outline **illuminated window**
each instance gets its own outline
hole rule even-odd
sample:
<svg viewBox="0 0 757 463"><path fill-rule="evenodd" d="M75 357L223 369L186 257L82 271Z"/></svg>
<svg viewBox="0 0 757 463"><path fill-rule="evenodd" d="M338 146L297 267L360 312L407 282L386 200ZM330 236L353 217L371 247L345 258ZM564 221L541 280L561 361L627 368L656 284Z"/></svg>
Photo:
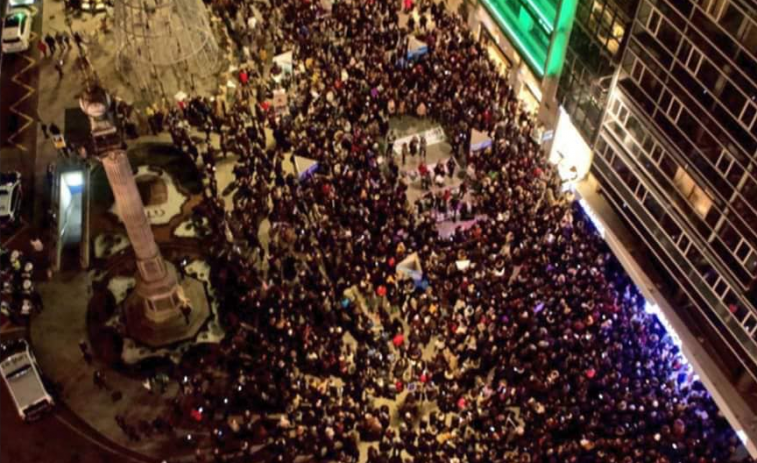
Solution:
<svg viewBox="0 0 757 463"><path fill-rule="evenodd" d="M700 217L704 218L707 214L712 205L712 201L702 188L699 187L694 180L684 169L679 166L674 177L673 182L677 189L697 213Z"/></svg>

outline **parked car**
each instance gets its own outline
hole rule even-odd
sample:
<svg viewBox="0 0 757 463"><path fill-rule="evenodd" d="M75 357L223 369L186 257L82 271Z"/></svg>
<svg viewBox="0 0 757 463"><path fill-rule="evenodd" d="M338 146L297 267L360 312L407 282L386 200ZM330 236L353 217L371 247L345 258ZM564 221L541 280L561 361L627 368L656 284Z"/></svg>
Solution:
<svg viewBox="0 0 757 463"><path fill-rule="evenodd" d="M21 175L18 171L4 173L0 173L0 224L4 226L7 224L12 224L17 221L20 213L22 192Z"/></svg>
<svg viewBox="0 0 757 463"><path fill-rule="evenodd" d="M33 421L40 418L43 414L54 406L54 400L45 388L37 362L27 342L22 339L0 345L0 372L16 406L19 416L26 421Z"/></svg>
<svg viewBox="0 0 757 463"><path fill-rule="evenodd" d="M19 7L17 8L12 8L5 17L2 33L2 49L3 53L16 53L28 50L30 46L30 39L32 23L31 11L27 8Z"/></svg>

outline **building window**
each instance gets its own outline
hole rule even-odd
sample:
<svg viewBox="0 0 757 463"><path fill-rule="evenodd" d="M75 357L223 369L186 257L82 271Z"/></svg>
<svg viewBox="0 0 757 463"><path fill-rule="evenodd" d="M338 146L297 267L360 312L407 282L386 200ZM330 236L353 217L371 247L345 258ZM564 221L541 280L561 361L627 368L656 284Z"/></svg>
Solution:
<svg viewBox="0 0 757 463"><path fill-rule="evenodd" d="M706 261L696 246L690 246L688 252L686 253L686 257L689 261L697 270L700 274L704 274L709 266L707 265Z"/></svg>
<svg viewBox="0 0 757 463"><path fill-rule="evenodd" d="M716 294L722 299L729 288L727 284L722 278L723 277L719 277L716 281L715 285L713 287Z"/></svg>
<svg viewBox="0 0 757 463"><path fill-rule="evenodd" d="M743 238L742 238L739 245L736 250L736 257L743 263L751 252L751 248Z"/></svg>
<svg viewBox="0 0 757 463"><path fill-rule="evenodd" d="M670 103L670 101L672 97L672 95L667 89L663 88L662 92L660 93L660 97L658 102L658 106L662 109L660 110L666 111Z"/></svg>
<svg viewBox="0 0 757 463"><path fill-rule="evenodd" d="M662 156L663 152L662 148L657 144L656 143L651 151L651 157L655 164L659 164L660 160Z"/></svg>
<svg viewBox="0 0 757 463"><path fill-rule="evenodd" d="M732 226L728 223L724 223L720 230L719 235L722 240L728 247L733 253L740 242L740 236Z"/></svg>
<svg viewBox="0 0 757 463"><path fill-rule="evenodd" d="M703 55L696 49L692 47L690 54L686 63L686 66L691 70L693 74L697 73L702 60Z"/></svg>
<svg viewBox="0 0 757 463"><path fill-rule="evenodd" d="M717 69L707 60L702 60L700 63L699 70L696 75L699 80L711 91L716 92L717 87L723 85L719 83L723 80Z"/></svg>
<svg viewBox="0 0 757 463"><path fill-rule="evenodd" d="M636 189L635 194L636 198L642 203L645 201L647 193L647 189L641 184L639 184Z"/></svg>
<svg viewBox="0 0 757 463"><path fill-rule="evenodd" d="M739 184L743 177L744 173L744 169L738 164L733 163L727 175L727 178L730 183L735 186Z"/></svg>
<svg viewBox="0 0 757 463"><path fill-rule="evenodd" d="M720 18L725 6L728 4L728 0L704 0L702 3L702 7L706 13L716 20Z"/></svg>
<svg viewBox="0 0 757 463"><path fill-rule="evenodd" d="M666 111L667 113L673 121L673 122L677 122L682 110L682 106L680 102L676 97L672 97Z"/></svg>
<svg viewBox="0 0 757 463"><path fill-rule="evenodd" d="M619 100L617 98L613 103L611 113L617 116L619 112L621 104Z"/></svg>
<svg viewBox="0 0 757 463"><path fill-rule="evenodd" d="M677 189L688 202L699 216L704 219L712 205L712 201L702 188L699 187L691 176L682 168L678 166L673 182Z"/></svg>
<svg viewBox="0 0 757 463"><path fill-rule="evenodd" d="M746 98L737 87L729 82L724 82L722 89L719 94L721 100L726 108L730 109L732 113L736 115L741 114L747 102Z"/></svg>
<svg viewBox="0 0 757 463"><path fill-rule="evenodd" d="M743 186L740 181L737 185L740 185L741 194L746 197L753 198L757 197L757 181L756 181L748 176L743 179Z"/></svg>
<svg viewBox="0 0 757 463"><path fill-rule="evenodd" d="M752 250L747 257L744 262L745 263L745 267L749 273L749 274L753 276L757 275L757 251Z"/></svg>
<svg viewBox="0 0 757 463"><path fill-rule="evenodd" d="M618 119L621 124L625 124L625 120L626 121L629 114L628 110L625 106L621 104L620 110L618 113Z"/></svg>
<svg viewBox="0 0 757 463"><path fill-rule="evenodd" d="M666 49L667 48L670 52L675 53L679 44L681 37L680 33L666 20L664 18L660 23L657 31L655 35Z"/></svg>
<svg viewBox="0 0 757 463"><path fill-rule="evenodd" d="M671 218L668 213L661 222L662 227L668 235L674 242L678 240L681 235L681 230L678 226Z"/></svg>
<svg viewBox="0 0 757 463"><path fill-rule="evenodd" d="M735 5L728 3L721 11L720 17L718 19L718 23L728 32L737 37L742 31L745 19L744 15Z"/></svg>
<svg viewBox="0 0 757 463"><path fill-rule="evenodd" d="M752 103L747 103L744 107L742 111L740 116L740 120L744 123L747 129L752 129L751 128L755 122L757 113L757 106Z"/></svg>
<svg viewBox="0 0 757 463"><path fill-rule="evenodd" d="M620 44L625 34L625 27L622 20L622 17L618 15L617 10L609 3L597 0L592 3L591 9L591 13L586 24L589 30L611 55L613 56L618 52Z"/></svg>
<svg viewBox="0 0 757 463"><path fill-rule="evenodd" d="M742 36L739 41L753 56L757 56L757 24L751 22L746 28Z"/></svg>
<svg viewBox="0 0 757 463"><path fill-rule="evenodd" d="M647 195L647 197L643 204L649 213L655 220L659 222L663 218L665 211L655 198L651 195Z"/></svg>
<svg viewBox="0 0 757 463"><path fill-rule="evenodd" d="M689 247L691 243L690 239L687 237L685 233L682 233L677 243L679 248L683 253L687 253Z"/></svg>
<svg viewBox="0 0 757 463"><path fill-rule="evenodd" d="M721 214L717 208L711 208L708 214L705 218L705 221L709 226L713 228L713 232L716 232L719 227L718 223L721 218Z"/></svg>
<svg viewBox="0 0 757 463"><path fill-rule="evenodd" d="M647 23L647 27L652 33L652 34L656 36L661 22L661 17L657 10L653 9L651 14Z"/></svg>
<svg viewBox="0 0 757 463"><path fill-rule="evenodd" d="M642 125L635 116L629 115L625 125L627 132L638 142L643 141L645 136L645 131ZM627 146L631 141L629 140L624 140Z"/></svg>
<svg viewBox="0 0 757 463"><path fill-rule="evenodd" d="M644 66L639 59L636 59L634 63L633 69L631 74L633 79L638 83L640 83L643 75L644 73Z"/></svg>
<svg viewBox="0 0 757 463"><path fill-rule="evenodd" d="M673 178L679 168L676 162L672 159L670 155L664 152L663 152L661 161L659 165L661 169L666 175L669 178Z"/></svg>
<svg viewBox="0 0 757 463"><path fill-rule="evenodd" d="M716 165L717 169L725 176L727 176L732 164L733 164L733 160L729 154L728 154L727 150L723 149L720 157Z"/></svg>

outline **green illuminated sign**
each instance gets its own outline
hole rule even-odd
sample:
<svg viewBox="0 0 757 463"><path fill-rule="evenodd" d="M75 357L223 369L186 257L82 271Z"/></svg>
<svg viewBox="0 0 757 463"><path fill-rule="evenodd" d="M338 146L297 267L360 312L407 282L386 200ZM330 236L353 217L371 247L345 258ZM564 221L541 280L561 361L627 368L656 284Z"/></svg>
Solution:
<svg viewBox="0 0 757 463"><path fill-rule="evenodd" d="M532 11L538 16L541 21L542 25L547 32L551 33L553 29L553 26L556 15L556 4L551 0L527 0L523 2L525 4L526 8Z"/></svg>
<svg viewBox="0 0 757 463"><path fill-rule="evenodd" d="M546 66L546 75L553 76L559 76L562 70L564 63L569 39L577 7L578 0L562 0L560 7L555 29L552 35L552 46Z"/></svg>
<svg viewBox="0 0 757 463"><path fill-rule="evenodd" d="M534 73L541 77L560 71L565 57L567 42L575 13L578 0L562 0L563 5L558 6L559 0L480 0L517 49Z"/></svg>

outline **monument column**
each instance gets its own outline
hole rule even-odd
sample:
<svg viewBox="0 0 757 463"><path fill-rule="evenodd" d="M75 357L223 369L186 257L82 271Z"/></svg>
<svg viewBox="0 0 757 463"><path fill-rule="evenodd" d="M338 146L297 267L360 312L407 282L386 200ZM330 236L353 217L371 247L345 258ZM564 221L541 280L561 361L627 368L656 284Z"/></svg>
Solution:
<svg viewBox="0 0 757 463"><path fill-rule="evenodd" d="M194 337L209 318L210 309L202 282L192 278L184 278L179 282L173 265L162 257L154 237L117 124L109 95L99 85L89 69L85 67L85 73L89 70L86 90L80 98L80 107L89 118L92 131L92 156L102 163L115 199L116 206L135 254L137 271L135 288L125 299L122 306L122 315L128 337L152 347L159 347L174 344Z"/></svg>
<svg viewBox="0 0 757 463"><path fill-rule="evenodd" d="M145 313L146 317L156 323L181 315L177 302L171 300L180 289L175 275L166 265L156 244L132 171L126 152L120 148L107 152L100 158L115 198L117 209L120 215L135 253L138 273L136 288L137 293L148 302ZM168 299L161 304L161 299Z"/></svg>

